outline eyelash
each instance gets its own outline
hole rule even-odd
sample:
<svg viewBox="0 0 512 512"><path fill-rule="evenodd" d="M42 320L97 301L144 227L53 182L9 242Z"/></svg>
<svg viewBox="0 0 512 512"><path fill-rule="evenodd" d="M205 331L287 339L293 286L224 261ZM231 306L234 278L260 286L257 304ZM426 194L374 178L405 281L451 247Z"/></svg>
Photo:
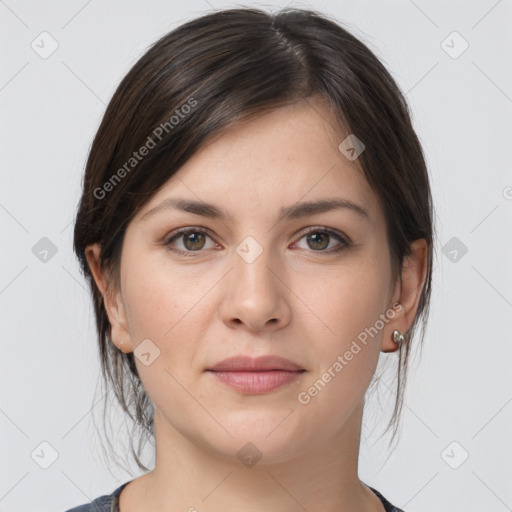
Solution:
<svg viewBox="0 0 512 512"><path fill-rule="evenodd" d="M196 253L200 253L204 250L190 251L186 251L174 248L171 247L172 242L185 234L196 233L206 234L213 239L213 238L209 231L204 228L195 227L191 226L192 227L181 228L171 233L164 243L171 251L188 257L194 257ZM303 233L299 240L312 233L323 233L338 240L340 244L337 248L328 250L316 250L318 251L311 250L311 252L329 254L338 253L348 248L352 243L347 239L331 229L315 226Z"/></svg>

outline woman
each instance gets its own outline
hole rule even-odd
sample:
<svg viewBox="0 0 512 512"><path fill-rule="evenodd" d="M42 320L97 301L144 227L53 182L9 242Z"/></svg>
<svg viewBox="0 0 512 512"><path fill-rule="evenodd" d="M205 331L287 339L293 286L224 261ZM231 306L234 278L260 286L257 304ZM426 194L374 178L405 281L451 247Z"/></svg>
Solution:
<svg viewBox="0 0 512 512"><path fill-rule="evenodd" d="M272 15L256 9L231 9L208 14L178 27L155 43L123 79L106 110L89 154L74 234L74 248L92 289L103 372L124 409L155 443L155 468L74 511L304 511L399 511L380 492L358 480L358 459L363 407L381 352L398 352L397 401L392 418L396 432L412 340L421 319L425 328L431 289L433 248L432 203L426 164L403 97L393 79L371 51L338 24L315 11L290 9Z"/></svg>

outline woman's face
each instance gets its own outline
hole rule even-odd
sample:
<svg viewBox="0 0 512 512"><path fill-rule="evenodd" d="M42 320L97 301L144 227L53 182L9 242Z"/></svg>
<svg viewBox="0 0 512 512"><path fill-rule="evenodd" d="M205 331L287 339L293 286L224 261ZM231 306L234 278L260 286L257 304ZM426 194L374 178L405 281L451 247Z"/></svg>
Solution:
<svg viewBox="0 0 512 512"><path fill-rule="evenodd" d="M358 167L337 148L345 137L335 137L325 105L310 99L275 111L227 131L187 162L129 224L125 235L121 264L121 290L117 298L117 309L109 309L114 343L135 351L137 367L145 389L154 404L157 429L193 441L227 459L236 459L238 451L250 441L269 461L283 461L341 436L359 409L374 372L381 349L392 347L391 334L400 315L389 310L398 297L392 278L384 212ZM257 357L275 355L295 363L301 372L224 373L208 371L223 360L236 356ZM282 211L326 200L348 201L358 208L302 209L282 217ZM166 200L209 203L210 207L184 209L160 206ZM178 228L189 228L189 235L177 234Z"/></svg>

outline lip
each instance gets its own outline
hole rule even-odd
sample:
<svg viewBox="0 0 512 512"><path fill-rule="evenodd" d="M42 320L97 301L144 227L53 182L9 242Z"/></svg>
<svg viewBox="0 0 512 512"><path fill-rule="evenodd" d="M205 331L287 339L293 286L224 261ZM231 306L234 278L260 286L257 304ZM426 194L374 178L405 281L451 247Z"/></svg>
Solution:
<svg viewBox="0 0 512 512"><path fill-rule="evenodd" d="M246 394L261 394L269 392L287 384L297 380L306 370L289 360L276 356L265 356L254 358L243 356L236 356L222 361L211 368L206 370L212 373L219 381L237 391Z"/></svg>
<svg viewBox="0 0 512 512"><path fill-rule="evenodd" d="M253 358L248 356L234 356L218 363L214 366L207 369L212 371L235 372L240 372L249 371L254 372L274 370L295 371L305 370L292 361L276 356L261 356L257 358Z"/></svg>

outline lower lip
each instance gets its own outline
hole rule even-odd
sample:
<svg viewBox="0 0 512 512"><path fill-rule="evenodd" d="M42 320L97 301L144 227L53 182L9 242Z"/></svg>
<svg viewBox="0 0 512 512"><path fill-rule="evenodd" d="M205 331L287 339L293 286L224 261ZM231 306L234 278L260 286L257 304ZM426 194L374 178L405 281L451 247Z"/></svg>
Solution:
<svg viewBox="0 0 512 512"><path fill-rule="evenodd" d="M235 372L227 371L211 371L221 382L234 389L240 392L249 394L250 393L256 394L269 392L298 379L304 371L290 371L272 370L270 371L262 371L258 372L254 371Z"/></svg>

